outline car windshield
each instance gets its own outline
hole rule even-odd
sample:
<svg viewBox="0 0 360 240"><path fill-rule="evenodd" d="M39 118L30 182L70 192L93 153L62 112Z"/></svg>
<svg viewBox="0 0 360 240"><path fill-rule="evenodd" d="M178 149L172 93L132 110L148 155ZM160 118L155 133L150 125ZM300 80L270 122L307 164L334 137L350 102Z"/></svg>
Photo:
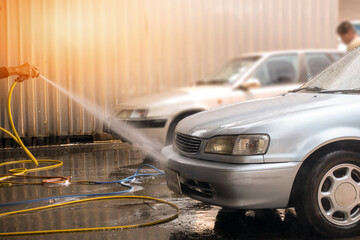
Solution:
<svg viewBox="0 0 360 240"><path fill-rule="evenodd" d="M232 84L238 79L261 57L257 56L253 56L251 57L245 57L238 59L232 61L226 64L208 77L203 80L197 82L197 84Z"/></svg>
<svg viewBox="0 0 360 240"><path fill-rule="evenodd" d="M357 90L358 92L360 89L360 48L352 51L340 59L303 85L304 86L294 91L307 91L330 92L342 92L340 91L348 92Z"/></svg>

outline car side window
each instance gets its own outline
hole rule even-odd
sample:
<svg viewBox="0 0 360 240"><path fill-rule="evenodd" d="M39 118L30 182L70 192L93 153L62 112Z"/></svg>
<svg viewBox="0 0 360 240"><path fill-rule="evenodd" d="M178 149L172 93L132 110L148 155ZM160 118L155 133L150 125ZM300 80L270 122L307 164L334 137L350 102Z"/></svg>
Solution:
<svg viewBox="0 0 360 240"><path fill-rule="evenodd" d="M310 78L314 76L320 72L325 68L331 64L332 60L324 53L312 53L310 54L305 54L305 62L308 78Z"/></svg>
<svg viewBox="0 0 360 240"><path fill-rule="evenodd" d="M330 54L333 59L336 60L337 60L343 56L343 54L339 53L332 53Z"/></svg>
<svg viewBox="0 0 360 240"><path fill-rule="evenodd" d="M253 77L259 79L262 85L267 86L265 85L281 84L292 83L297 82L298 76L298 54L289 54L287 55L283 55L273 56L268 59L257 69L253 75Z"/></svg>

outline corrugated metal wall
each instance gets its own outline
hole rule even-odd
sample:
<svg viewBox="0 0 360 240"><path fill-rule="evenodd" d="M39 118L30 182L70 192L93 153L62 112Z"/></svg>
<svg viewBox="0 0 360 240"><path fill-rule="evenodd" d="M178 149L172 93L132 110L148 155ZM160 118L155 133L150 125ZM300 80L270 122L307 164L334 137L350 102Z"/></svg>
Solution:
<svg viewBox="0 0 360 240"><path fill-rule="evenodd" d="M339 0L339 22L353 20L360 20L360 1L356 0Z"/></svg>
<svg viewBox="0 0 360 240"><path fill-rule="evenodd" d="M29 61L38 66L42 74L80 97L97 103L105 109L111 109L117 104L130 98L189 84L201 78L226 61L245 52L295 48L332 48L336 46L335 28L338 21L338 0L195 0L4 0L0 0L0 66L12 66ZM103 124L80 106L41 79L26 82L17 87L13 99L13 109L15 122L21 136L67 135L101 133ZM5 106L7 93L13 78L0 80L0 125L9 128Z"/></svg>

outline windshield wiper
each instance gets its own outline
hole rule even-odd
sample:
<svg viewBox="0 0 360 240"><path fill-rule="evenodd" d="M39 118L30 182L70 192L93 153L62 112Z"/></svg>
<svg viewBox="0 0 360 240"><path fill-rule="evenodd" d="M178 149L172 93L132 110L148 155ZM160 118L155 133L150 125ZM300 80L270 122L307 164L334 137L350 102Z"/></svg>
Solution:
<svg viewBox="0 0 360 240"><path fill-rule="evenodd" d="M319 92L322 93L345 93L343 94L352 93L360 93L360 89L340 89L338 90L323 90Z"/></svg>
<svg viewBox="0 0 360 240"><path fill-rule="evenodd" d="M206 81L201 80L196 82L197 85L201 85L212 84L225 84L227 81L227 79L215 79Z"/></svg>
<svg viewBox="0 0 360 240"><path fill-rule="evenodd" d="M299 88L289 91L290 92L297 92L302 91L317 92L321 92L325 90L326 89L323 89L319 87L307 87L303 88Z"/></svg>

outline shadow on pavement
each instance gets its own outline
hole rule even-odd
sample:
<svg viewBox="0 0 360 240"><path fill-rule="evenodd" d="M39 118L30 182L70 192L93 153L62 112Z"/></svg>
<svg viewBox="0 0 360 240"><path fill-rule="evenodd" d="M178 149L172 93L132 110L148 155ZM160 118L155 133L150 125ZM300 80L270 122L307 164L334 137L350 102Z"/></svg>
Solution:
<svg viewBox="0 0 360 240"><path fill-rule="evenodd" d="M313 232L308 229L305 229L300 226L293 209L279 210L259 210L251 211L227 209L219 210L214 223L214 231L206 231L199 233L173 232L171 239L322 239Z"/></svg>

